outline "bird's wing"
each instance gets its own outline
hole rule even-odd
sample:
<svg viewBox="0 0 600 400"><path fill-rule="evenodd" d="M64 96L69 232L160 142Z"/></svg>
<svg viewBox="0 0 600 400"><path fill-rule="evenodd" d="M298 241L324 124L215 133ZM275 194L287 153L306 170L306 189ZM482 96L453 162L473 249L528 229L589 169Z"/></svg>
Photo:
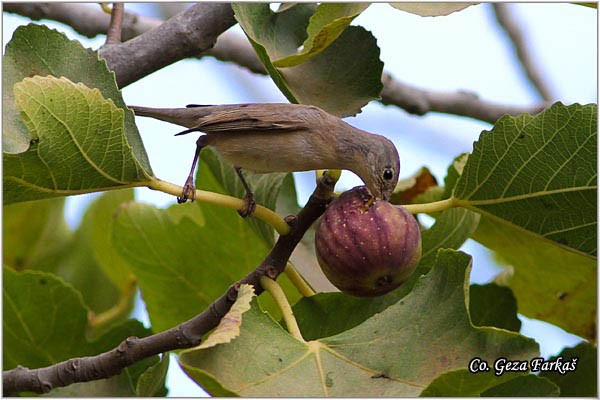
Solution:
<svg viewBox="0 0 600 400"><path fill-rule="evenodd" d="M298 106L285 104L271 104L265 107L265 105L249 104L247 105L215 106L211 108L209 113L199 119L193 129L207 133L246 133L261 131L267 131L270 133L276 133L297 130L310 129L309 123L304 115L307 110L303 107L298 108Z"/></svg>

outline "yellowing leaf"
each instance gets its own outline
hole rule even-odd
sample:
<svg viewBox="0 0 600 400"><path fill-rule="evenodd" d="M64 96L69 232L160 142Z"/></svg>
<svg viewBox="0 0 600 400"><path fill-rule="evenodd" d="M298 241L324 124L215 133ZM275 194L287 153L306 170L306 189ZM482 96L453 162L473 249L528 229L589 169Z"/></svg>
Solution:
<svg viewBox="0 0 600 400"><path fill-rule="evenodd" d="M235 338L239 336L241 323L242 323L242 314L249 310L251 301L254 296L254 288L250 285L244 284L239 287L238 296L230 310L221 320L219 324L206 340L200 345L192 349L185 351L185 353L199 349L203 349L215 346L219 344L228 343Z"/></svg>
<svg viewBox="0 0 600 400"><path fill-rule="evenodd" d="M300 64L317 55L335 41L338 37L348 26L352 21L356 17L370 5L369 3L321 3L311 17L307 29L308 36L301 46L302 50L298 53L273 61L273 65L277 67L290 67Z"/></svg>

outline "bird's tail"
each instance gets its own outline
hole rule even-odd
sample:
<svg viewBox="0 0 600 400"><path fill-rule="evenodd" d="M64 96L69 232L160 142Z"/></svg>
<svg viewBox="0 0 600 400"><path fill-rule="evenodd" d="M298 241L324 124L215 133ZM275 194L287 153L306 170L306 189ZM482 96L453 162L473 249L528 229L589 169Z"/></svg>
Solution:
<svg viewBox="0 0 600 400"><path fill-rule="evenodd" d="M213 108L219 106L213 106L182 108L155 108L136 106L127 106L132 110L133 110L136 116L150 117L189 128L197 126L200 119L214 112Z"/></svg>

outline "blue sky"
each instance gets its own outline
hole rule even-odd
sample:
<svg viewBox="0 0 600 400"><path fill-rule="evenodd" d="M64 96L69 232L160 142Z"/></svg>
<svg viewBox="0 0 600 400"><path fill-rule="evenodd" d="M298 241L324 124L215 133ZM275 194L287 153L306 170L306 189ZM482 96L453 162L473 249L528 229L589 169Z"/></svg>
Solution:
<svg viewBox="0 0 600 400"><path fill-rule="evenodd" d="M446 17L426 18L398 11L385 4L374 4L352 22L371 31L377 39L385 65L384 69L403 81L417 86L439 90L466 90L474 92L484 99L496 102L527 105L540 100L515 59L510 43L497 26L490 4L476 5ZM565 103L597 103L597 45L596 10L569 4L514 4L515 17L520 21L536 60L557 98ZM189 103L211 104L255 102L287 102L268 77L254 75L239 67L207 58L202 60L185 60L165 68L125 88L122 94L127 104L161 107L182 107ZM410 176L425 164L442 183L448 165L456 155L470 150L482 130L491 128L489 124L460 117L432 113L422 117L409 115L402 110L372 102L358 116L346 119L349 123L362 129L384 135L396 143L402 162L401 178ZM172 138L180 129L173 125L145 118L137 118L137 123L154 171L158 177L181 185L185 179L193 156L196 137L192 135ZM543 358L558 353L564 347L576 344L580 339L548 324L523 318L522 333L538 340ZM475 283L488 283L499 271L488 250L469 240L461 249L475 257L471 280ZM200 396L204 392L181 373L173 358L168 379L171 396ZM67 214L70 226L76 226L86 205L95 195L69 197ZM162 207L174 203L174 197L147 189L136 189L136 199ZM304 203L314 188L314 173L295 173L300 204ZM28 23L27 19L4 13L3 24L3 44L8 43L16 26ZM98 48L104 41L103 35L91 40L81 37L63 24L47 23L72 38L80 40L86 47ZM359 178L345 171L336 189L343 190L361 184ZM150 15L156 7L139 3L126 5L126 9ZM241 28L231 28L241 33Z"/></svg>

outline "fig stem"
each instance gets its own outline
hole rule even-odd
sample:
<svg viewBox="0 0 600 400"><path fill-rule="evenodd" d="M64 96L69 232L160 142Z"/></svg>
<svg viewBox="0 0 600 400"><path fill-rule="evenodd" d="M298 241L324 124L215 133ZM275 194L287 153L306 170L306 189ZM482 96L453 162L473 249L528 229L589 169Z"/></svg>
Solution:
<svg viewBox="0 0 600 400"><path fill-rule="evenodd" d="M306 342L302 336L298 325L293 313L292 309L280 285L274 280L264 275L260 279L261 286L269 292L276 302L280 309L289 332L291 336L300 341L306 343Z"/></svg>
<svg viewBox="0 0 600 400"><path fill-rule="evenodd" d="M299 292L301 294L305 297L309 297L315 295L315 293L302 276L295 268L292 263L288 261L288 262L284 271L286 275Z"/></svg>
<svg viewBox="0 0 600 400"><path fill-rule="evenodd" d="M403 205L401 206L413 214L422 213L430 213L442 211L458 206L456 198L451 197L447 199L429 203L415 204Z"/></svg>
<svg viewBox="0 0 600 400"><path fill-rule="evenodd" d="M196 190L195 195L195 200L203 201L209 203L219 205L237 210L240 210L244 205L244 201L241 199L208 191ZM285 220L268 208L256 204L256 209L252 215L263 220L270 225L281 235L286 235L291 230ZM162 192L176 196L180 196L183 189L181 186L155 178L151 178L150 183L146 186L151 189L158 190Z"/></svg>

